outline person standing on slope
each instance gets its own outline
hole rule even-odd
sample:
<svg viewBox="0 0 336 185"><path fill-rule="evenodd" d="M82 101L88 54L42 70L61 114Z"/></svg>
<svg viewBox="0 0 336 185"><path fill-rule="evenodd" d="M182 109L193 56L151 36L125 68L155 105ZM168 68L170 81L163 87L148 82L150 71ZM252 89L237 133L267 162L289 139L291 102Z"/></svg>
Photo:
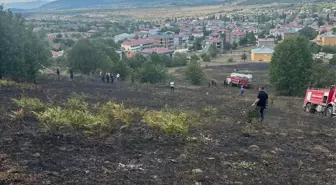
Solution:
<svg viewBox="0 0 336 185"><path fill-rule="evenodd" d="M264 110L266 109L268 98L268 94L265 92L264 87L259 87L259 93L256 100L255 101L252 105L253 108L256 104L259 109L260 117L260 121L261 123L264 119Z"/></svg>
<svg viewBox="0 0 336 185"><path fill-rule="evenodd" d="M174 92L174 81L172 81L171 80L170 85L171 92Z"/></svg>
<svg viewBox="0 0 336 185"><path fill-rule="evenodd" d="M116 76L118 83L120 80L120 75L119 72Z"/></svg>

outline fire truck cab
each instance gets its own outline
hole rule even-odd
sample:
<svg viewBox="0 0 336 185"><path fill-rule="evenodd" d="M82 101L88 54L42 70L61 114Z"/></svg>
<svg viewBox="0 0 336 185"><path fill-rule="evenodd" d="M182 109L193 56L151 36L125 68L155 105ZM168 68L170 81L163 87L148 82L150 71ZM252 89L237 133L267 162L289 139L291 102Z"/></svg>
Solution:
<svg viewBox="0 0 336 185"><path fill-rule="evenodd" d="M244 88L249 88L251 86L252 80L252 75L250 74L233 73L232 73L226 78L227 85L228 83L231 86L236 85L234 86L239 86L239 88L242 84Z"/></svg>
<svg viewBox="0 0 336 185"><path fill-rule="evenodd" d="M330 88L326 89L319 89L309 88L307 89L304 101L304 105L303 106L306 112L315 113L315 112L322 113L328 117L332 117L332 116L336 115L336 95L335 91L336 89L336 85L332 85Z"/></svg>

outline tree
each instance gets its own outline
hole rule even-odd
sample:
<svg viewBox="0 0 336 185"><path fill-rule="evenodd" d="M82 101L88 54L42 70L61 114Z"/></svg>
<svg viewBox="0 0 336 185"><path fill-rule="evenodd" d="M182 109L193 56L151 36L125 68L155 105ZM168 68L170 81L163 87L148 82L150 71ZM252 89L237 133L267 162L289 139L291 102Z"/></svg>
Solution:
<svg viewBox="0 0 336 185"><path fill-rule="evenodd" d="M210 62L211 60L211 56L209 54L203 53L202 52L201 57L204 63L205 62Z"/></svg>
<svg viewBox="0 0 336 185"><path fill-rule="evenodd" d="M303 28L299 31L299 34L306 37L310 40L311 40L315 39L317 35L317 31L314 29L310 27L307 26Z"/></svg>
<svg viewBox="0 0 336 185"><path fill-rule="evenodd" d="M312 53L316 54L320 52L321 48L322 47L314 42L310 42L309 44L309 48L311 52Z"/></svg>
<svg viewBox="0 0 336 185"><path fill-rule="evenodd" d="M185 73L186 79L191 81L190 82L194 85L200 85L204 78L204 73L199 63L195 61L191 61L187 66Z"/></svg>
<svg viewBox="0 0 336 185"><path fill-rule="evenodd" d="M203 38L196 38L193 44L193 49L197 51L197 50L201 50L202 48L202 44Z"/></svg>
<svg viewBox="0 0 336 185"><path fill-rule="evenodd" d="M318 21L318 25L319 27L325 24L324 23L324 22L322 17L319 17Z"/></svg>
<svg viewBox="0 0 336 185"><path fill-rule="evenodd" d="M17 81L22 80L31 80L35 81L35 78L39 70L42 69L48 65L47 60L52 57L49 49L46 43L41 40L40 36L34 33L32 29L26 25L24 19L20 15L16 14L14 15L11 11L7 10L3 10L3 8L0 4L0 48L0 76L3 77L10 78Z"/></svg>
<svg viewBox="0 0 336 185"><path fill-rule="evenodd" d="M134 58L125 58L125 61L126 59L128 65L133 69L136 69L141 67L143 63L147 61L146 57L145 57L142 55L137 53Z"/></svg>
<svg viewBox="0 0 336 185"><path fill-rule="evenodd" d="M336 27L332 28L333 35L334 34L336 34Z"/></svg>
<svg viewBox="0 0 336 185"><path fill-rule="evenodd" d="M256 44L256 38L253 32L248 32L246 37L247 39L247 43L250 44L254 44L252 45Z"/></svg>
<svg viewBox="0 0 336 185"><path fill-rule="evenodd" d="M241 59L245 61L244 62L246 61L247 57L247 55L245 53L241 55Z"/></svg>
<svg viewBox="0 0 336 185"><path fill-rule="evenodd" d="M167 73L166 69L164 65L156 65L154 64L149 60L143 64L141 68L139 68L136 75L137 77L141 82L146 83L148 82L154 84L160 82L161 82L166 79L167 75Z"/></svg>
<svg viewBox="0 0 336 185"><path fill-rule="evenodd" d="M173 66L175 67L182 66L186 66L188 61L187 54L183 53L176 53L173 57Z"/></svg>
<svg viewBox="0 0 336 185"><path fill-rule="evenodd" d="M336 55L332 55L334 56L329 60L329 64L335 66L336 64Z"/></svg>
<svg viewBox="0 0 336 185"><path fill-rule="evenodd" d="M223 46L224 49L228 51L229 50L233 47L232 46L229 42L225 42Z"/></svg>
<svg viewBox="0 0 336 185"><path fill-rule="evenodd" d="M208 51L210 56L212 57L216 57L218 52L218 50L215 43L214 43L212 44L211 44Z"/></svg>
<svg viewBox="0 0 336 185"><path fill-rule="evenodd" d="M191 56L190 59L192 61L196 61L200 60L200 57L195 54Z"/></svg>
<svg viewBox="0 0 336 185"><path fill-rule="evenodd" d="M239 45L241 46L245 46L248 42L248 40L245 36L243 39L242 37L239 41Z"/></svg>
<svg viewBox="0 0 336 185"><path fill-rule="evenodd" d="M68 55L68 62L69 66L67 66L73 69L73 70L77 70L84 74L89 74L93 72L97 69L101 69L110 70L111 66L112 66L112 62L105 52L102 48L91 41L86 39L83 39L78 41L69 52Z"/></svg>
<svg viewBox="0 0 336 185"><path fill-rule="evenodd" d="M335 68L331 67L325 63L324 62L322 59L316 59L315 61L314 59L312 70L310 77L310 83L309 83L311 87L322 88L328 87L333 84L335 83L336 73L336 72Z"/></svg>
<svg viewBox="0 0 336 185"><path fill-rule="evenodd" d="M232 47L233 50L237 49L238 46L236 42L233 42Z"/></svg>
<svg viewBox="0 0 336 185"><path fill-rule="evenodd" d="M309 78L311 74L312 64L313 63L312 56L310 50L308 46L309 40L304 37L300 36L298 37L284 40L284 41L276 46L275 51L272 57L270 64L270 69L269 74L271 83L275 85L276 90L280 95L293 96L302 96L309 84Z"/></svg>

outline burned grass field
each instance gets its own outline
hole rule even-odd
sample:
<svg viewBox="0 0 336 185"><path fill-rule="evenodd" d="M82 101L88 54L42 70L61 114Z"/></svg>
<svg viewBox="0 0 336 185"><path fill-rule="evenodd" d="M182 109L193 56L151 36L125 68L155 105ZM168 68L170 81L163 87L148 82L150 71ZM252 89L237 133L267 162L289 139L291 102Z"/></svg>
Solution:
<svg viewBox="0 0 336 185"><path fill-rule="evenodd" d="M263 124L247 122L247 113L256 96L256 89L247 90L245 97L237 97L238 89L219 87L210 89L206 87L194 88L186 88L178 87L174 94L167 87L157 86L132 85L125 82L118 84L104 84L97 82L82 82L79 78L72 82L67 80L57 81L48 78L39 81L39 86L30 88L2 86L0 92L1 111L0 126L0 184L112 184L118 185L127 184L145 185L152 184L173 184L184 185L199 184L203 185L224 184L268 184L306 185L311 184L331 185L335 183L336 157L335 139L336 135L335 122L318 115L306 114L302 109L302 99L296 98L273 97L272 103L266 112L266 118ZM91 107L98 103L103 106L109 101L118 104L123 103L126 110L145 110L140 114L135 114L128 125L119 121L114 122L113 127L92 131L93 128L81 127L64 130L60 129L56 132L46 131L37 117L27 113L17 120L20 108L12 99L37 98L47 107L64 105L74 92L85 97L85 102ZM181 112L190 112L192 122L187 124L187 134L171 134L160 127L151 125L145 115L151 111L161 111L171 109ZM256 79L255 84L264 84L263 80L267 69L259 64L240 66L242 70L249 69ZM231 71L229 66L216 66L207 70L207 76L223 75Z"/></svg>

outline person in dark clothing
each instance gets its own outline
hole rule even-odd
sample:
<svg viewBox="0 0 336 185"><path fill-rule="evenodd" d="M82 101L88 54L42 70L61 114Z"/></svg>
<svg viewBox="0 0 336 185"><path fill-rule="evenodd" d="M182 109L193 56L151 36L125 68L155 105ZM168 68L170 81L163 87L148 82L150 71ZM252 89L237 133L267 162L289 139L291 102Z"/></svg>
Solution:
<svg viewBox="0 0 336 185"><path fill-rule="evenodd" d="M105 75L102 71L101 76L102 83L103 82L105 82Z"/></svg>
<svg viewBox="0 0 336 185"><path fill-rule="evenodd" d="M110 76L107 72L106 77L106 81L108 84L110 80Z"/></svg>
<svg viewBox="0 0 336 185"><path fill-rule="evenodd" d="M70 75L70 78L72 81L74 76L73 75L73 70L71 68L69 71Z"/></svg>
<svg viewBox="0 0 336 185"><path fill-rule="evenodd" d="M264 119L264 110L266 109L268 100L268 94L264 91L264 87L259 87L259 93L256 100L255 101L252 105L252 106L257 105L257 107L259 108L260 118L261 123Z"/></svg>
<svg viewBox="0 0 336 185"><path fill-rule="evenodd" d="M114 77L112 73L110 73L111 84L112 83L114 83Z"/></svg>
<svg viewBox="0 0 336 185"><path fill-rule="evenodd" d="M60 71L58 67L56 72L58 77L58 80L60 80Z"/></svg>
<svg viewBox="0 0 336 185"><path fill-rule="evenodd" d="M0 81L2 78L2 74L0 72Z"/></svg>

